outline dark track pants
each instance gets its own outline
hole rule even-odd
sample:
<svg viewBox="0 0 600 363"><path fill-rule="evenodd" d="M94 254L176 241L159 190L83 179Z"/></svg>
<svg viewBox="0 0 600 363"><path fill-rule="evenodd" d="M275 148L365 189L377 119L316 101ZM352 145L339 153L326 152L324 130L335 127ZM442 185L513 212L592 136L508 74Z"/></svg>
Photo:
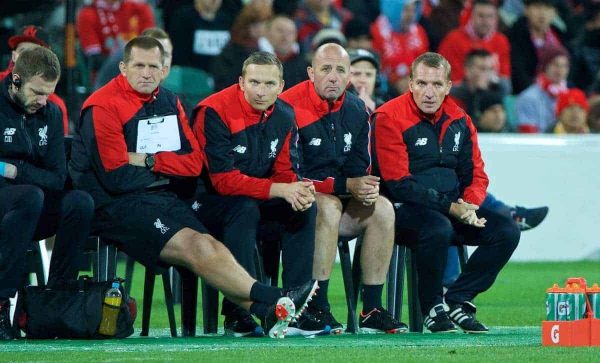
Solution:
<svg viewBox="0 0 600 363"><path fill-rule="evenodd" d="M398 242L412 248L416 252L419 295L422 312L427 313L433 306L442 302L442 279L447 257L448 247L452 244L479 246L470 257L466 266L456 281L450 286L445 296L446 304L451 305L472 300L480 293L490 288L500 271L508 261L519 243L520 231L514 222L508 217L483 209L477 210L477 215L487 219L486 228L478 228L462 224L447 215L419 205L411 204L402 204L396 211L396 230Z"/></svg>
<svg viewBox="0 0 600 363"><path fill-rule="evenodd" d="M86 193L81 191L55 192L44 191L38 187L31 185L12 185L0 189L0 300L12 297L21 285L25 268L27 250L31 242L49 237L56 234L55 244L52 255L48 285L51 285L63 279L77 279L79 261L82 255L82 250L89 233L94 211L93 199Z"/></svg>
<svg viewBox="0 0 600 363"><path fill-rule="evenodd" d="M227 196L205 195L197 199L200 205L196 204L196 215L215 237L225 244L239 263L248 271L251 276L256 277L256 271L254 257L260 223L275 223L281 226L282 234L281 244L282 252L282 279L283 287L290 287L297 286L311 279L313 262L316 219L316 205L303 212L295 212L285 200L281 199L262 201L242 196ZM229 308L225 302L223 314L226 314Z"/></svg>

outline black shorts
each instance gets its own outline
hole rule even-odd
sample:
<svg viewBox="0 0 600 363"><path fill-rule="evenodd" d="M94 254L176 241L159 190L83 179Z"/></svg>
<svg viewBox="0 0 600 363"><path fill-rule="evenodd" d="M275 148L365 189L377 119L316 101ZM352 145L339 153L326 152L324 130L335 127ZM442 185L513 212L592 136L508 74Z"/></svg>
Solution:
<svg viewBox="0 0 600 363"><path fill-rule="evenodd" d="M104 207L96 212L93 229L100 237L118 245L128 255L149 268L166 267L159 259L160 254L165 245L176 233L184 228L189 228L200 233L208 233L207 229L196 217L192 209L172 193L166 192L151 192L143 194L137 194L122 198Z"/></svg>

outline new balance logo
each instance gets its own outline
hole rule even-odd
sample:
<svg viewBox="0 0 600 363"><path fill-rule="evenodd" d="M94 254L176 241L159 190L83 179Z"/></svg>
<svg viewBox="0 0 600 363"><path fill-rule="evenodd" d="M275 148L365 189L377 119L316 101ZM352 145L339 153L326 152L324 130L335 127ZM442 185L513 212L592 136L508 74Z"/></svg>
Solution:
<svg viewBox="0 0 600 363"><path fill-rule="evenodd" d="M154 223L155 228L159 229L161 233L161 234L165 234L170 228L165 225L161 222L159 218L158 217Z"/></svg>
<svg viewBox="0 0 600 363"><path fill-rule="evenodd" d="M247 149L247 147L241 145L237 145L233 150L234 151L241 154L244 154Z"/></svg>
<svg viewBox="0 0 600 363"><path fill-rule="evenodd" d="M425 146L427 143L428 139L426 138L418 138L415 143L415 146Z"/></svg>
<svg viewBox="0 0 600 363"><path fill-rule="evenodd" d="M308 145L316 146L320 146L321 145L321 141L323 141L319 138L312 138L309 143Z"/></svg>
<svg viewBox="0 0 600 363"><path fill-rule="evenodd" d="M16 128L6 128L4 131L3 136L4 134L4 142L7 143L12 143L12 136L14 136L16 132Z"/></svg>

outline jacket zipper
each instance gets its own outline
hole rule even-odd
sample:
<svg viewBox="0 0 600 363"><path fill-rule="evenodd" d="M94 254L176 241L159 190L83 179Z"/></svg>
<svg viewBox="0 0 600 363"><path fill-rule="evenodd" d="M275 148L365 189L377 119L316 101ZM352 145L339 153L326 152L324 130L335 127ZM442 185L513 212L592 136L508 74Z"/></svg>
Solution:
<svg viewBox="0 0 600 363"><path fill-rule="evenodd" d="M35 158L35 156L33 152L33 147L31 139L29 134L25 126L26 115L22 115L21 123L21 127L24 133L28 148L29 156L30 154L34 160Z"/></svg>
<svg viewBox="0 0 600 363"><path fill-rule="evenodd" d="M333 145L332 143L333 148L334 160L338 161L337 160L337 143L336 130L333 118L331 116L331 104L328 103L328 112L327 117L330 121L330 125L329 123L330 128L331 136L333 140Z"/></svg>

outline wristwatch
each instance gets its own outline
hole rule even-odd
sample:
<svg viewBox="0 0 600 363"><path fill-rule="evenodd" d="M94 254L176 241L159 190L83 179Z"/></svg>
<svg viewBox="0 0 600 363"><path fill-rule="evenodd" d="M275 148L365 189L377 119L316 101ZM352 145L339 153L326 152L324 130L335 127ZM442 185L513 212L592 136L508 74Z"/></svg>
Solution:
<svg viewBox="0 0 600 363"><path fill-rule="evenodd" d="M155 158L153 154L147 154L144 162L147 169L152 169L155 165Z"/></svg>

